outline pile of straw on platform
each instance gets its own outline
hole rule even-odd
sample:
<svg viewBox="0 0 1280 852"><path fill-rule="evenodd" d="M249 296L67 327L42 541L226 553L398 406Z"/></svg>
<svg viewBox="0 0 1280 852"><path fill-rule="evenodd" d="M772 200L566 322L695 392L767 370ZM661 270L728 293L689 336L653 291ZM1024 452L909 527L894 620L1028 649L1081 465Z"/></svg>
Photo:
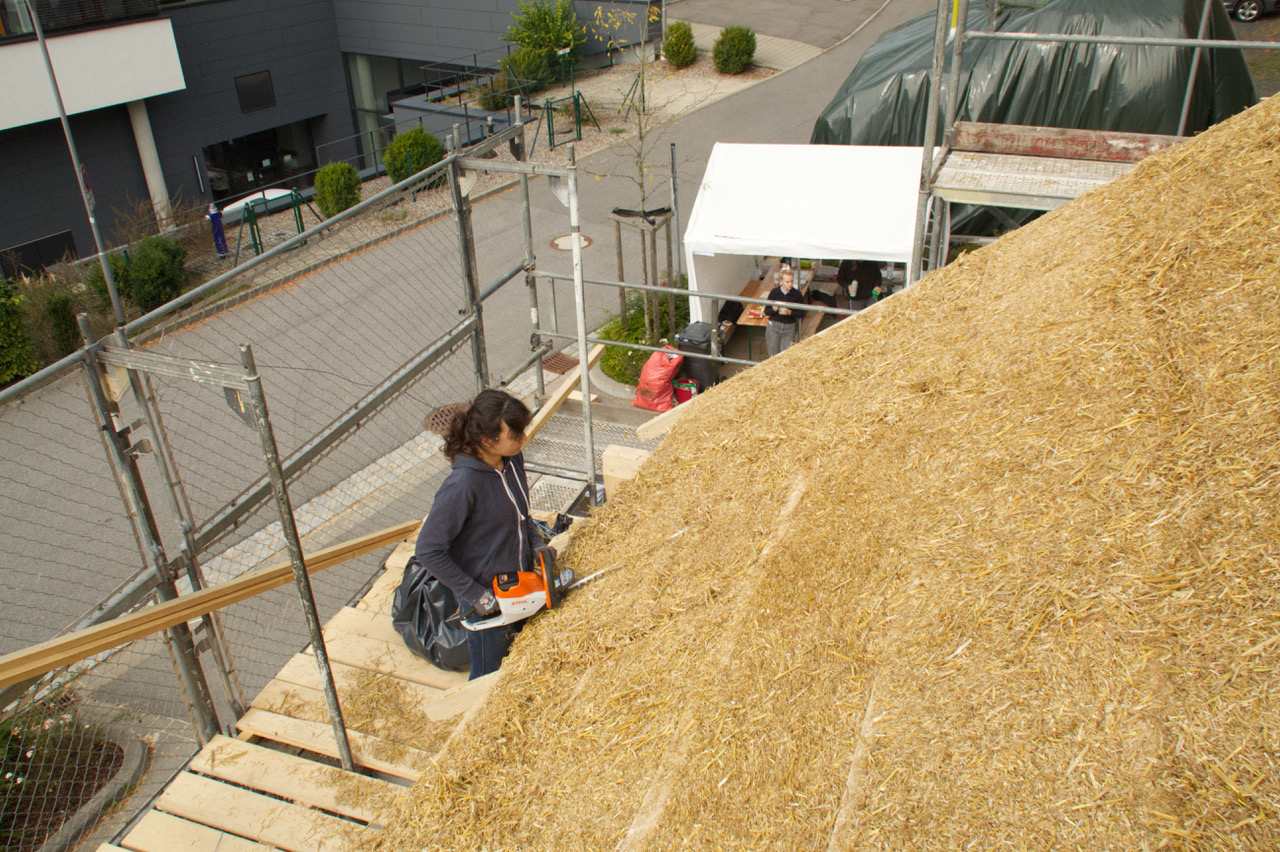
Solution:
<svg viewBox="0 0 1280 852"><path fill-rule="evenodd" d="M1280 171L1280 99L1273 98L887 300L700 397L635 480L620 488L578 536L565 561L581 574L616 569L529 624L489 699L387 821L378 850L953 849L1274 849L1280 847Z"/></svg>

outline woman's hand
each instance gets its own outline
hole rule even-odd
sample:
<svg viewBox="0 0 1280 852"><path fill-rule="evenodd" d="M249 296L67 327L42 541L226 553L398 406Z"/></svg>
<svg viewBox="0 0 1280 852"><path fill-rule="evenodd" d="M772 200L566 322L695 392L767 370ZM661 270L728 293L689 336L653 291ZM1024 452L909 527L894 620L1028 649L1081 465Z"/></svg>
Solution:
<svg viewBox="0 0 1280 852"><path fill-rule="evenodd" d="M489 616L499 612L499 605L494 593L487 591L474 603L474 608L477 614L481 616Z"/></svg>

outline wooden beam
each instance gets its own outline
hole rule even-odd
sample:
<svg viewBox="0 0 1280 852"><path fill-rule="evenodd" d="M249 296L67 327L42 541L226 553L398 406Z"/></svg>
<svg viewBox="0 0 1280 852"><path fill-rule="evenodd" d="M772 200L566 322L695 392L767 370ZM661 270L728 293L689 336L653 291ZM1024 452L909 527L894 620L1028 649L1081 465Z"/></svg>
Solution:
<svg viewBox="0 0 1280 852"><path fill-rule="evenodd" d="M564 375L560 387L547 399L539 410L534 416L526 432L529 438L533 438L546 422L568 398L571 392L578 388L584 365L581 363ZM588 370L597 364L605 351L605 346L601 344L593 348L588 356L586 367Z"/></svg>
<svg viewBox="0 0 1280 852"><path fill-rule="evenodd" d="M212 612L291 582L293 575L290 563L285 562L249 572L237 578L125 616L0 657L0 688L35 677ZM414 535L422 521L411 521L303 556L309 575Z"/></svg>
<svg viewBox="0 0 1280 852"><path fill-rule="evenodd" d="M1136 162L1155 152L1168 148L1182 141L1182 137L1163 135L1001 124L962 121L955 124L953 150L1120 162Z"/></svg>
<svg viewBox="0 0 1280 852"><path fill-rule="evenodd" d="M301 805L283 801L211 778L185 772L173 779L155 803L157 809L175 816L292 852L341 852L358 848L358 835L362 833L356 824Z"/></svg>
<svg viewBox="0 0 1280 852"><path fill-rule="evenodd" d="M122 841L122 847L133 852L173 852L178 849L184 852L274 852L274 848L203 825L151 809L137 824Z"/></svg>
<svg viewBox="0 0 1280 852"><path fill-rule="evenodd" d="M618 445L608 445L604 450L602 456L603 480L607 499L611 499L617 485L635 477L644 463L651 455L650 451Z"/></svg>
<svg viewBox="0 0 1280 852"><path fill-rule="evenodd" d="M658 415L636 428L636 436L642 440L649 441L666 434L675 424L701 397L699 396L688 402L674 407L670 410Z"/></svg>
<svg viewBox="0 0 1280 852"><path fill-rule="evenodd" d="M235 725L243 737L257 737L325 755L335 759L339 756L331 724L298 719L252 707ZM423 767L429 766L432 754L348 729L347 733L354 760L358 765L410 781L417 781L421 776Z"/></svg>
<svg viewBox="0 0 1280 852"><path fill-rule="evenodd" d="M304 805L370 823L379 816L377 802L385 803L405 789L387 781L358 774L276 750L218 735L192 759L189 769L194 772Z"/></svg>

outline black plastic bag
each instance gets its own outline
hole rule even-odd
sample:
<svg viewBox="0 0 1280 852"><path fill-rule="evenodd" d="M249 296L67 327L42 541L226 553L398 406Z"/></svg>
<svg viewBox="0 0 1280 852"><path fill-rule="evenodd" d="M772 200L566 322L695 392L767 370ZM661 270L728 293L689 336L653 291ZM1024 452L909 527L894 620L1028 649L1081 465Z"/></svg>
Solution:
<svg viewBox="0 0 1280 852"><path fill-rule="evenodd" d="M455 595L450 589L426 570L416 558L412 557L406 565L402 581L394 596L392 610L393 625L401 634L408 648L441 669L453 671L466 671L470 669L470 656L467 639L468 632L454 616L459 608Z"/></svg>

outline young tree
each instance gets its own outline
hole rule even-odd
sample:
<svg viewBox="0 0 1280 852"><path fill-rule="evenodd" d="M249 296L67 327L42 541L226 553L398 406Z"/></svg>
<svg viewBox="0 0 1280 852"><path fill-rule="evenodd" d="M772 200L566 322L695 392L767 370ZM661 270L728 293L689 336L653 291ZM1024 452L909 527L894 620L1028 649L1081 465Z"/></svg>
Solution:
<svg viewBox="0 0 1280 852"><path fill-rule="evenodd" d="M646 86L656 62L656 41L652 46L646 39L649 27L661 19L661 8L656 4L650 4L643 15L631 9L601 6L596 9L592 30L611 56L629 50L635 51L637 76L621 108L630 122L630 133L622 137L621 144L628 152L625 158L630 167L627 173L619 176L628 180L636 187L640 212L649 210L651 196L670 178L670 170L666 163L654 165L655 149L660 141L661 129L677 117L664 103L650 103ZM659 337L657 295L650 293L644 302L647 332L651 343ZM644 252L642 239L641 263L646 284L658 283L659 271L656 267L656 251ZM669 299L668 317L676 317L673 294ZM624 294L620 299L621 313L625 319L626 310ZM668 277L676 287L675 272L674 268L668 270ZM656 231L652 234L651 249L657 237ZM597 173L597 177L614 176Z"/></svg>

